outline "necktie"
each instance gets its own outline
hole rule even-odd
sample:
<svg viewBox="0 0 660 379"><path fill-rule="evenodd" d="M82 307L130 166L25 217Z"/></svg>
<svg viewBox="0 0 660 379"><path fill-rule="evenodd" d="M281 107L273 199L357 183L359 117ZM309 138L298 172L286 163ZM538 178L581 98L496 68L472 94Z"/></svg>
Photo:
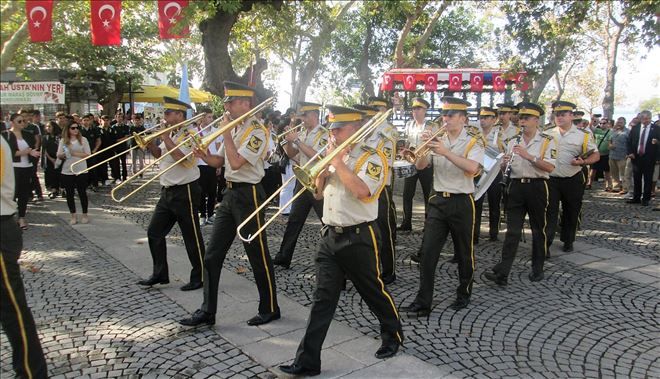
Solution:
<svg viewBox="0 0 660 379"><path fill-rule="evenodd" d="M643 126L643 128L642 132L640 136L638 151L639 156L640 155L643 155L645 151L646 133L647 127L645 126Z"/></svg>

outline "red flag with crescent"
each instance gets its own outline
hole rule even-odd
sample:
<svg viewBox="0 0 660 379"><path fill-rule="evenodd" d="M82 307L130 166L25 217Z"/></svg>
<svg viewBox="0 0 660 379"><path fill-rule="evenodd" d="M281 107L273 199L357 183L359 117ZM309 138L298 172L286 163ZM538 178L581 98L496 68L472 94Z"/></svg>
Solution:
<svg viewBox="0 0 660 379"><path fill-rule="evenodd" d="M91 0L91 25L92 43L97 46L116 45L121 45L121 0Z"/></svg>
<svg viewBox="0 0 660 379"><path fill-rule="evenodd" d="M52 18L53 0L26 0L26 13L28 20L28 28L31 42L46 42L52 40Z"/></svg>
<svg viewBox="0 0 660 379"><path fill-rule="evenodd" d="M449 76L449 91L461 91L462 89L462 74L458 73L450 73Z"/></svg>
<svg viewBox="0 0 660 379"><path fill-rule="evenodd" d="M184 38L189 35L189 29L188 25L184 26L177 35L172 31L173 27L183 18L183 11L188 6L189 0L158 0L158 15L159 19L158 23L159 29L159 34L161 39L175 39Z"/></svg>
<svg viewBox="0 0 660 379"><path fill-rule="evenodd" d="M414 74L406 74L404 77L404 90L409 91L415 91L416 89L416 80Z"/></svg>
<svg viewBox="0 0 660 379"><path fill-rule="evenodd" d="M504 92L505 90L506 84L505 80L502 75L503 74L493 74L492 78L493 90L493 91L498 92Z"/></svg>
<svg viewBox="0 0 660 379"><path fill-rule="evenodd" d="M394 83L392 75L388 74L384 74L383 76L383 80L381 84L381 90L384 91L392 91L394 88Z"/></svg>
<svg viewBox="0 0 660 379"><path fill-rule="evenodd" d="M527 74L525 73L518 73L516 76L517 89L521 91L527 91L529 88L529 83L527 80Z"/></svg>
<svg viewBox="0 0 660 379"><path fill-rule="evenodd" d="M425 83L424 87L425 91L432 92L438 91L437 90L437 74L426 74L425 77Z"/></svg>
<svg viewBox="0 0 660 379"><path fill-rule="evenodd" d="M483 86L484 74L482 73L471 73L470 76L470 85L471 91L476 92L482 92L483 90Z"/></svg>

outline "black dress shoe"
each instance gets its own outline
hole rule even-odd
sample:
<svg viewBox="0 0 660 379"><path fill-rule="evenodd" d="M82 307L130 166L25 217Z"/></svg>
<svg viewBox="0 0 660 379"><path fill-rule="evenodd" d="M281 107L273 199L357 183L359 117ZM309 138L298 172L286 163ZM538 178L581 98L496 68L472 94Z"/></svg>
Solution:
<svg viewBox="0 0 660 379"><path fill-rule="evenodd" d="M392 341L388 342L383 342L380 348L376 351L375 356L375 357L379 359L383 359L388 358L394 356L397 352L399 348L399 343L395 341Z"/></svg>
<svg viewBox="0 0 660 379"><path fill-rule="evenodd" d="M496 274L492 272L486 272L485 274L484 272L484 277L489 280L494 282L499 285L504 286L508 284L508 282L507 278Z"/></svg>
<svg viewBox="0 0 660 379"><path fill-rule="evenodd" d="M320 374L320 369L312 369L306 368L296 364L290 365L282 365L278 368L283 372L290 375L303 376L316 376Z"/></svg>
<svg viewBox="0 0 660 379"><path fill-rule="evenodd" d="M631 204L640 204L641 202L641 200L639 199L629 199L631 200L627 200L626 203Z"/></svg>
<svg viewBox="0 0 660 379"><path fill-rule="evenodd" d="M247 324L251 326L255 326L265 324L271 322L271 321L280 319L281 315L279 310L275 311L277 312L269 313L259 313L255 316L247 321Z"/></svg>
<svg viewBox="0 0 660 379"><path fill-rule="evenodd" d="M182 291L189 291L198 289L203 287L203 283L199 282L191 282L184 285L179 289Z"/></svg>
<svg viewBox="0 0 660 379"><path fill-rule="evenodd" d="M642 200L641 202L641 206L647 206L649 205L649 201L647 200Z"/></svg>
<svg viewBox="0 0 660 379"><path fill-rule="evenodd" d="M420 252L416 252L410 256L411 261L417 263L421 262L421 254Z"/></svg>
<svg viewBox="0 0 660 379"><path fill-rule="evenodd" d="M537 282L543 280L544 278L544 274L543 272L537 273L533 273L533 272L528 275L529 280L533 282Z"/></svg>
<svg viewBox="0 0 660 379"><path fill-rule="evenodd" d="M412 231L412 229L411 225L403 224L396 228L397 231Z"/></svg>
<svg viewBox="0 0 660 379"><path fill-rule="evenodd" d="M152 286L156 284L168 284L170 279L166 278L161 278L151 275L148 279L144 279L137 282L137 284L145 286Z"/></svg>
<svg viewBox="0 0 660 379"><path fill-rule="evenodd" d="M423 306L417 303L414 302L407 306L401 307L401 311L408 313L412 313L416 314L417 317L424 317L429 315L431 311L430 309Z"/></svg>
<svg viewBox="0 0 660 379"><path fill-rule="evenodd" d="M490 236L489 239L489 241L493 242L498 241L498 237L496 236Z"/></svg>
<svg viewBox="0 0 660 379"><path fill-rule="evenodd" d="M215 315L204 311L200 309L194 312L190 318L183 319L179 321L180 324L186 326L197 326L203 324L211 325L215 324Z"/></svg>
<svg viewBox="0 0 660 379"><path fill-rule="evenodd" d="M396 275L394 274L390 275L387 275L382 278L383 283L387 285L393 283L396 279Z"/></svg>
<svg viewBox="0 0 660 379"><path fill-rule="evenodd" d="M291 262L287 260L278 254L275 257L273 260L273 264L276 265L283 267L287 270L290 266Z"/></svg>
<svg viewBox="0 0 660 379"><path fill-rule="evenodd" d="M454 310L458 310L466 308L469 303L469 299L465 298L457 298L450 306L450 308Z"/></svg>
<svg viewBox="0 0 660 379"><path fill-rule="evenodd" d="M566 252L572 252L574 251L573 244L571 243L565 243L563 247L563 251Z"/></svg>

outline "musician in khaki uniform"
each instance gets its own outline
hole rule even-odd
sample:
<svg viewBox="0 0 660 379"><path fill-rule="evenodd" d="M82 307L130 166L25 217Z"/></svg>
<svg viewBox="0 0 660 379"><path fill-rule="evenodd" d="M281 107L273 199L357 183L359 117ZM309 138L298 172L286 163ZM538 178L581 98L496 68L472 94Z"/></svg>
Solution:
<svg viewBox="0 0 660 379"><path fill-rule="evenodd" d="M518 111L516 107L513 103L501 103L496 105L498 107L497 111L499 119L498 123L495 125L499 127L499 135L500 141L504 141L509 139L517 135L521 132L521 129L510 120L516 115Z"/></svg>
<svg viewBox="0 0 660 379"><path fill-rule="evenodd" d="M548 210L548 226L547 235L549 248L553 242L557 226L560 201L562 205L562 215L561 238L564 243L563 251L568 252L573 251L573 244L575 240L584 192L584 184L586 180L582 172L583 166L597 162L600 158L595 142L591 135L586 131L578 128L572 124L573 112L577 105L566 101L556 101L552 105L555 116L556 127L545 132L554 138L558 144L555 168L551 174L549 183L550 195Z"/></svg>
<svg viewBox="0 0 660 379"><path fill-rule="evenodd" d="M521 235L525 215L529 214L530 224L532 231L532 271L529 275L530 281L539 281L543 279L543 266L546 254L546 216L549 195L548 182L549 174L554 169L557 147L553 138L539 130L540 118L544 113L543 107L533 103L523 102L518 104L520 124L523 130L519 138L513 138L508 142L507 151L502 164L506 177L508 195L507 208L507 228L500 262L492 268L492 272L485 272L485 278L501 285L506 285L516 254Z"/></svg>
<svg viewBox="0 0 660 379"><path fill-rule="evenodd" d="M502 189L500 184L501 180L501 171L488 188L487 194L476 201L476 221L475 232L473 238L475 244L478 243L483 203L486 198L488 199L489 219L489 241L497 241L501 214L501 209ZM479 111L479 119L481 132L486 142L485 150L491 154L489 154L493 159L500 153L504 151L504 145L501 136L501 127L495 125L497 118L497 111L489 107L481 107ZM492 169L499 170L499 166Z"/></svg>
<svg viewBox="0 0 660 379"><path fill-rule="evenodd" d="M318 253L315 259L317 282L306 332L299 346L293 364L280 366L281 370L287 374L312 376L320 373L322 345L336 309L344 276L351 280L364 300L380 322L382 344L375 354L378 359L395 355L403 338L398 312L392 297L379 277L378 252L378 229L375 222L378 214L378 197L384 186L389 168L386 157L382 153L359 142L336 154L328 167L316 178L317 198L324 198L323 229ZM331 138L328 154L359 130L364 113L351 108L328 106Z"/></svg>
<svg viewBox="0 0 660 379"><path fill-rule="evenodd" d="M190 318L179 320L182 325L190 326L215 323L220 275L227 252L235 238L237 226L259 207L266 197L261 181L264 175L264 159L269 135L265 127L253 115L232 130L226 131L223 135L224 143L217 155L205 154L196 150L196 155L205 160L208 164L217 168L225 165L225 177L227 181L227 191L217 210L205 261L204 301L200 309L194 312ZM247 321L248 325L261 325L280 318L273 267L269 253L265 233L261 233L257 239L251 243L243 243L252 269L259 294L258 314ZM237 118L249 112L252 107L251 100L254 95L254 88L237 83L226 81L224 104L226 111L221 128L229 123L231 118ZM252 222L247 224L245 228L247 233L253 234L264 222L264 215L262 211Z"/></svg>
<svg viewBox="0 0 660 379"><path fill-rule="evenodd" d="M298 165L303 166L313 157L326 146L329 137L327 129L322 126L319 121L319 116L321 105L308 102L299 102L298 107L298 115L303 119L304 129L299 133L292 131L285 136L287 142L284 148L287 157L298 160ZM314 199L313 195L307 191L295 200L292 205L280 249L273 260L274 264L286 268L290 267L297 241L312 207L320 220L323 215L323 201ZM293 193L297 193L303 188L299 181L296 181ZM292 118L292 128L294 122L295 118Z"/></svg>
<svg viewBox="0 0 660 379"><path fill-rule="evenodd" d="M387 180L383 189L380 194L378 202L378 211L377 224L381 234L381 242L378 249L379 253L379 257L382 267L381 278L385 284L390 284L396 280L396 209L392 197L392 189L391 185L393 181L392 169L395 157L397 133L396 128L386 120L369 136L364 140L366 145L383 153L388 161L388 166L390 169L387 174ZM360 104L356 104L352 107L365 113L365 123L378 113L379 108ZM382 107L383 112L386 107Z"/></svg>
<svg viewBox="0 0 660 379"><path fill-rule="evenodd" d="M153 214L147 230L149 245L153 261L153 274L148 278L137 283L141 285L150 286L169 283L169 275L166 254L166 237L176 222L179 226L192 267L190 275L190 282L181 287L182 291L194 290L202 287L203 278L204 244L199 222L199 206L201 194L201 189L198 182L200 171L192 154L188 160L182 162L171 168L160 177L161 195ZM195 133L194 128L185 127L178 130L172 135L166 134L162 136L162 142L159 147L153 143L146 146L155 158L171 151L160 163L161 170L166 170L191 151L191 146L185 145L173 150L178 145L185 140L191 133ZM168 126L175 125L186 120L186 111L191 105L172 98L164 97L164 105L165 111L164 118Z"/></svg>
<svg viewBox="0 0 660 379"><path fill-rule="evenodd" d="M467 109L470 103L462 99L451 97L443 97L442 119L447 132L441 137L427 145L432 149L430 156L417 157L417 167L427 167L431 159L433 162L434 178L433 185L434 191L429 200L429 212L425 223L420 268L420 283L417 295L413 302L402 310L426 316L430 313L433 295L435 273L440 253L450 232L454 245L454 249L458 259L459 283L456 300L450 305L452 309L458 310L467 307L472 292L473 276L475 267L473 242L472 238L475 225L475 206L472 194L475 188L474 177L480 173L484 155L483 137L479 134L472 134L465 127L467 120ZM427 132L425 138L431 135Z"/></svg>

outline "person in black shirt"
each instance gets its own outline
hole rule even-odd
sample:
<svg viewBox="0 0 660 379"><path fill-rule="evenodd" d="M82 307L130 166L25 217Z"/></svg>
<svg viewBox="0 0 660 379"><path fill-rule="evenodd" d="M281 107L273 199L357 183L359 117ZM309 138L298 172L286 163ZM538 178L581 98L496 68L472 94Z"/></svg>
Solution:
<svg viewBox="0 0 660 379"><path fill-rule="evenodd" d="M145 154L144 150L139 148L136 143L134 138L130 138L130 147L132 147L131 154L131 162L132 174L135 174L144 168L144 160ZM137 113L132 116L132 124L129 130L129 135L131 136L135 133L140 133L145 130L144 123L144 118L142 113ZM139 175L142 177L142 174Z"/></svg>
<svg viewBox="0 0 660 379"><path fill-rule="evenodd" d="M110 161L111 173L114 183L126 180L127 176L127 164L126 162L127 154L120 154L128 149L125 143L116 146L114 150L115 158ZM110 127L110 131L115 141L126 140L129 136L130 129L128 125L125 124L124 119L124 115L118 112L115 116L115 123ZM120 163L121 165L121 173L120 170Z"/></svg>
<svg viewBox="0 0 660 379"><path fill-rule="evenodd" d="M101 118L101 123L100 134L101 144L99 150L102 150L110 146L116 142L116 139L111 131L110 120L109 116L103 115ZM102 185L106 185L108 180L108 163L106 162L97 167L95 175ZM98 159L102 161L108 159L114 155L114 151L110 150L107 150L99 155Z"/></svg>
<svg viewBox="0 0 660 379"><path fill-rule="evenodd" d="M23 115L27 124L23 130L24 133L27 133L26 138L31 147L38 151L41 151L42 137L42 131L40 125L33 123L33 111L22 111L18 113ZM30 162L31 161L33 170L32 181L33 190L39 201L43 201L43 192L37 174L40 158L30 157Z"/></svg>
<svg viewBox="0 0 660 379"><path fill-rule="evenodd" d="M82 117L81 135L87 139L91 150L91 154L96 153L101 146L100 129L92 124L93 118L93 114L87 114ZM99 180L96 174L96 170L90 170L88 173L88 181L92 191L96 192L97 190ZM96 163L95 157L87 158L87 163L88 167Z"/></svg>
<svg viewBox="0 0 660 379"><path fill-rule="evenodd" d="M55 133L58 128L57 124L53 121L50 121L46 126L44 135L42 139L42 166L44 170L44 175L45 185L50 191L48 197L52 199L59 195L60 183L61 161L57 162L57 153L60 137L61 136Z"/></svg>

